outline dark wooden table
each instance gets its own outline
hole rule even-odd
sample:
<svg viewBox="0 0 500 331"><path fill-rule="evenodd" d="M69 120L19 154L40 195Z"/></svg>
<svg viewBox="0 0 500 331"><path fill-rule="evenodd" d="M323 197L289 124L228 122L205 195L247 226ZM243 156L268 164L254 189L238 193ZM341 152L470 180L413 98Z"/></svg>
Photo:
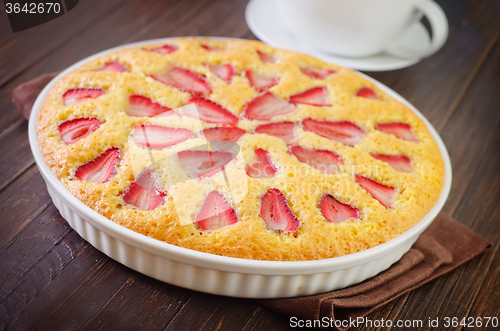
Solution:
<svg viewBox="0 0 500 331"><path fill-rule="evenodd" d="M128 42L174 36L221 36L256 39L245 23L244 12L247 0L158 1L130 0L81 0L77 7L62 17L38 27L13 34L2 6L0 20L0 329L17 330L131 329L204 330L280 330L289 328L289 319L259 306L255 301L204 294L162 283L135 272L107 257L79 237L62 218L52 203L29 149L26 121L11 103L11 91L19 84L42 74L60 70L94 53ZM447 13L450 23L450 33L446 46L436 54L409 68L395 71L368 74L395 90L412 103L429 119L442 136L451 156L453 168L453 187L444 211L494 243L490 251L443 276L373 312L369 319L426 319L430 318L500 316L500 68L500 0L439 1Z"/></svg>

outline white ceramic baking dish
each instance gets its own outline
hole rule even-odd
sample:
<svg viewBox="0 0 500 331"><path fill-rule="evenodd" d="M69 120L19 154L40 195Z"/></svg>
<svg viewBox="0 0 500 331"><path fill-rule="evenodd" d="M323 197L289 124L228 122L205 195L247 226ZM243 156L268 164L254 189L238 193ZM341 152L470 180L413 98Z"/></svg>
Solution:
<svg viewBox="0 0 500 331"><path fill-rule="evenodd" d="M42 156L37 139L36 124L37 113L48 92L61 77L90 61L108 53L125 48L142 46L155 43L166 43L173 38L166 38L129 44L107 50L80 61L62 72L45 87L34 104L29 122L29 141L38 168L46 183L48 191L55 205L73 229L96 248L115 260L139 272L159 280L175 285L199 291L228 296L254 298L273 298L312 295L346 287L358 283L375 275L388 268L406 253L424 230L429 226L442 208L449 194L452 176L450 159L445 146L437 132L419 111L399 95L384 85L363 74L359 74L377 85L380 89L409 107L424 121L438 145L445 164L445 176L444 185L438 201L419 223L393 240L364 251L340 257L313 261L278 262L249 260L214 255L179 247L144 236L117 224L94 211L70 193L49 169ZM221 40L226 38L213 38Z"/></svg>

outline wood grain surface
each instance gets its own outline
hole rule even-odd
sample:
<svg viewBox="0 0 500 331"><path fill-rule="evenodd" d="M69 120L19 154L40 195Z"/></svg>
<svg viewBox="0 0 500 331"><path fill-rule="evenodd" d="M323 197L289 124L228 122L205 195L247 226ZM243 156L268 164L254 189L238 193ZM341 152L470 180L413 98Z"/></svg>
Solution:
<svg viewBox="0 0 500 331"><path fill-rule="evenodd" d="M19 84L43 74L60 70L94 53L119 45L141 40L179 36L219 36L256 39L245 23L244 12L248 0L185 0L181 1L131 0L81 0L73 10L59 18L38 27L12 34L5 11L0 9L0 212L0 330L288 330L289 318L265 309L252 300L223 297L191 291L154 280L113 261L83 240L72 230L54 207L32 157L28 141L27 123L11 102L11 92ZM416 106L439 131L450 153L453 169L452 192L443 210L493 243L492 249L453 271L399 298L373 312L369 319L414 320L441 317L500 317L500 18L500 0L442 0L438 2L446 12L450 25L450 34L445 46L436 54L411 67L399 70L367 74L389 86Z"/></svg>

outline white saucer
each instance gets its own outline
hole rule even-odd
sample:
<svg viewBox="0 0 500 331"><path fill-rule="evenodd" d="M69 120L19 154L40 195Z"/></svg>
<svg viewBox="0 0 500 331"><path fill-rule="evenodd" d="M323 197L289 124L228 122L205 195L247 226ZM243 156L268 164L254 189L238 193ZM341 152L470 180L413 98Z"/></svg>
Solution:
<svg viewBox="0 0 500 331"><path fill-rule="evenodd" d="M262 41L272 46L299 52L311 55L324 61L345 67L365 71L385 71L403 68L410 66L420 61L421 58L406 59L393 56L386 53L381 53L373 56L361 58L348 58L325 53L311 47L303 43L288 32L281 21L279 13L275 5L274 0L251 0L247 6L245 15L247 23L251 31ZM406 47L417 50L422 50L429 47L430 40L427 29L419 22L412 26L409 30L402 38L401 43Z"/></svg>

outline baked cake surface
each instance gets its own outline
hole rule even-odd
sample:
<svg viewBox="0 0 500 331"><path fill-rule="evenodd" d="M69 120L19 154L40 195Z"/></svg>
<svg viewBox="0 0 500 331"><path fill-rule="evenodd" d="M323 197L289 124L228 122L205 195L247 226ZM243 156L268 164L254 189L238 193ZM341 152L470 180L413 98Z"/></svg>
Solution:
<svg viewBox="0 0 500 331"><path fill-rule="evenodd" d="M168 243L203 252L247 259L288 261L324 259L361 251L391 240L417 223L438 200L444 182L444 165L437 145L423 122L409 109L354 72L299 53L276 49L256 41L183 38L161 44L119 50L86 64L60 79L49 92L38 113L37 130L41 150L47 164L69 191L91 208L115 222L137 232Z"/></svg>

